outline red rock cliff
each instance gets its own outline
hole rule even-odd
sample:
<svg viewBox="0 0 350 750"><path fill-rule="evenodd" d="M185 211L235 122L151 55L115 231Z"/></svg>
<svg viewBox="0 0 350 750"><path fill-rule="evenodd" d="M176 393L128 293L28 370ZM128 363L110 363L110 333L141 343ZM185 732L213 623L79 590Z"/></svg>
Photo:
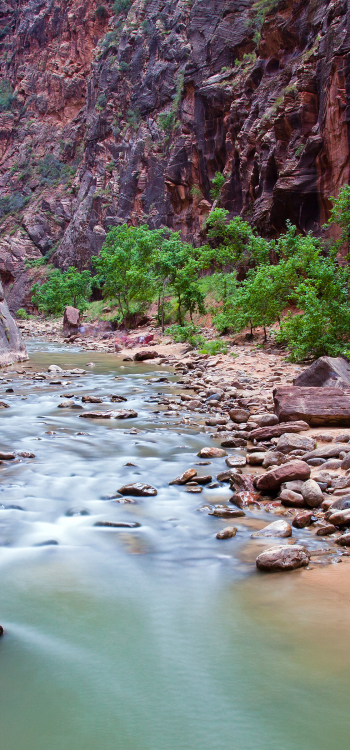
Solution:
<svg viewBox="0 0 350 750"><path fill-rule="evenodd" d="M274 236L283 229L288 218L302 230L320 231L329 211L329 200L349 178L349 112L350 60L349 11L346 1L314 0L310 2L228 0L137 0L126 9L113 10L112 3L75 0L10 0L0 3L0 207L1 222L0 273L12 310L29 302L34 269L27 269L24 262L50 252L56 265L86 267L100 249L108 226L129 220L180 229L184 237L200 242L201 225L211 206L210 187L216 170L225 175L220 204L233 215L240 214L254 223L264 235Z"/></svg>

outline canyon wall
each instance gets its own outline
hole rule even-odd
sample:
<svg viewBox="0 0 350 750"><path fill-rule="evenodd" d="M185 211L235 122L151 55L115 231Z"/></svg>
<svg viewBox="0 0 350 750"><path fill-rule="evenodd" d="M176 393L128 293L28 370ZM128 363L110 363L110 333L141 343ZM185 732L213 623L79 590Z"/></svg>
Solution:
<svg viewBox="0 0 350 750"><path fill-rule="evenodd" d="M119 0L115 3L74 0L2 0L0 6L0 274L11 310L30 305L30 287L42 270L31 263L45 256L64 269L73 264L81 269L89 266L91 256L100 251L108 227L125 221L146 222L153 228L165 225L181 232L183 237L198 244L203 236L202 223L212 206L211 189L215 172L222 172L225 178L219 203L233 215L241 214L267 236L276 236L290 219L300 230L321 233L331 207L330 200L349 179L349 124L350 58L349 9L346 0L300 2L265 0L134 0Z"/></svg>

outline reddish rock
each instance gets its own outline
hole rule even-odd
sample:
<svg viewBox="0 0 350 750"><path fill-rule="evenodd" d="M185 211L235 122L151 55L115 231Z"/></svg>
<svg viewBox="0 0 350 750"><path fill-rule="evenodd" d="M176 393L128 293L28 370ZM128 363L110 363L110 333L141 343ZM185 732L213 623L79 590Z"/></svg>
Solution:
<svg viewBox="0 0 350 750"><path fill-rule="evenodd" d="M274 397L275 411L280 421L285 422L299 420L303 420L311 426L318 426L325 425L329 426L346 425L350 425L350 390L349 393L339 388L293 387L285 386L274 389Z"/></svg>
<svg viewBox="0 0 350 750"><path fill-rule="evenodd" d="M180 475L171 481L170 480L169 485L181 485L185 484L190 481L195 477L197 477L197 471L194 469L188 469Z"/></svg>
<svg viewBox="0 0 350 750"><path fill-rule="evenodd" d="M153 359L157 358L159 356L157 352L153 350L141 350L135 354L133 358L135 362L141 362L146 360Z"/></svg>
<svg viewBox="0 0 350 750"><path fill-rule="evenodd" d="M256 564L259 570L270 572L289 571L308 565L310 558L310 554L305 547L298 545L291 546L279 546L266 550L259 555L256 560Z"/></svg>
<svg viewBox="0 0 350 750"><path fill-rule="evenodd" d="M339 510L335 512L330 514L328 519L329 523L338 526L345 526L350 525L350 508L343 510Z"/></svg>
<svg viewBox="0 0 350 750"><path fill-rule="evenodd" d="M252 538L269 537L279 537L284 538L292 536L292 529L289 523L283 520L277 520L267 525L267 526L260 530L252 533Z"/></svg>
<svg viewBox="0 0 350 750"><path fill-rule="evenodd" d="M228 526L223 529L216 534L216 538L220 540L223 540L231 538L235 536L237 532L237 528L232 526Z"/></svg>
<svg viewBox="0 0 350 750"><path fill-rule="evenodd" d="M327 536L337 531L337 529L333 524L325 523L317 529L316 534L318 536Z"/></svg>
<svg viewBox="0 0 350 750"><path fill-rule="evenodd" d="M300 479L307 480L310 475L310 467L303 461L295 461L283 465L273 470L269 471L265 474L255 479L255 485L258 490L277 490L283 482L291 481Z"/></svg>
<svg viewBox="0 0 350 750"><path fill-rule="evenodd" d="M199 451L197 455L201 458L216 458L223 457L227 455L226 451L220 448L214 447L204 447Z"/></svg>
<svg viewBox="0 0 350 750"><path fill-rule="evenodd" d="M267 440L273 437L278 437L287 432L290 433L298 433L309 429L309 425L304 421L298 421L293 423L289 422L283 422L279 424L266 427L260 427L251 431L249 436L250 440L256 439L257 440Z"/></svg>
<svg viewBox="0 0 350 750"><path fill-rule="evenodd" d="M77 332L80 322L80 312L78 309L68 305L65 309L63 321L63 332L66 334Z"/></svg>
<svg viewBox="0 0 350 750"><path fill-rule="evenodd" d="M347 360L342 357L332 357L324 356L319 358L308 368L294 379L294 386L303 387L327 387L350 388L350 366Z"/></svg>
<svg viewBox="0 0 350 750"><path fill-rule="evenodd" d="M303 512L297 513L292 522L293 527L300 529L310 525L313 517L313 512L311 511L305 511Z"/></svg>
<svg viewBox="0 0 350 750"><path fill-rule="evenodd" d="M283 489L280 493L279 498L282 504L287 507L293 507L300 508L305 507L305 501L302 495L296 492L287 489Z"/></svg>

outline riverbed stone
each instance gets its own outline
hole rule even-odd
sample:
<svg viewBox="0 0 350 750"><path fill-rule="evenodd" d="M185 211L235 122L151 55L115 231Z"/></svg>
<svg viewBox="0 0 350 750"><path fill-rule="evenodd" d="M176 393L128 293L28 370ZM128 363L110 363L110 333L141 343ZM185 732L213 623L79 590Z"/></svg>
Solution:
<svg viewBox="0 0 350 750"><path fill-rule="evenodd" d="M342 510L338 510L331 514L328 519L329 523L330 523L336 526L345 526L350 525L350 508Z"/></svg>
<svg viewBox="0 0 350 750"><path fill-rule="evenodd" d="M312 426L319 426L324 425L331 426L350 425L350 395L340 388L322 387L318 388L314 387L310 387L283 386L275 389L273 393L275 413L281 421L293 421L301 419L305 421Z"/></svg>
<svg viewBox="0 0 350 750"><path fill-rule="evenodd" d="M312 508L317 507L322 504L323 498L323 494L318 484L312 479L310 478L306 481L305 481L301 488L301 493L305 501L306 505Z"/></svg>
<svg viewBox="0 0 350 750"><path fill-rule="evenodd" d="M149 497L157 495L157 490L153 486L140 482L125 485L118 489L118 492L122 495L127 495L145 497Z"/></svg>
<svg viewBox="0 0 350 750"><path fill-rule="evenodd" d="M135 354L133 358L135 362L141 362L146 360L153 359L157 358L159 355L155 350L151 349L148 350L144 349L139 351Z"/></svg>
<svg viewBox="0 0 350 750"><path fill-rule="evenodd" d="M269 537L279 537L286 538L292 536L292 529L290 525L287 521L282 520L278 520L269 524L262 529L251 534L252 538Z"/></svg>
<svg viewBox="0 0 350 750"><path fill-rule="evenodd" d="M347 360L342 357L336 357L322 356L313 362L311 366L298 375L293 381L294 386L305 387L314 387L321 388L325 387L350 388L350 366Z"/></svg>
<svg viewBox="0 0 350 750"><path fill-rule="evenodd" d="M224 449L215 447L203 447L197 454L198 457L203 458L220 458L226 456L227 456L227 453Z"/></svg>
<svg viewBox="0 0 350 750"><path fill-rule="evenodd" d="M246 465L246 456L234 455L233 456L226 457L225 462L229 468L241 467Z"/></svg>
<svg viewBox="0 0 350 750"><path fill-rule="evenodd" d="M217 506L208 514L217 517L232 518L243 517L246 515L244 511L240 509L232 508L225 506Z"/></svg>
<svg viewBox="0 0 350 750"><path fill-rule="evenodd" d="M250 416L250 412L246 410L239 408L234 408L229 411L229 414L230 418L233 422L242 423L246 423L248 419Z"/></svg>
<svg viewBox="0 0 350 750"><path fill-rule="evenodd" d="M316 440L313 438L304 436L296 433L291 433L287 432L281 435L276 446L277 451L288 454L292 451L297 449L304 450L309 452L314 450L316 445Z"/></svg>
<svg viewBox="0 0 350 750"><path fill-rule="evenodd" d="M278 546L265 550L257 556L256 563L257 567L259 570L268 572L289 571L308 565L310 558L310 554L304 546L300 545L284 546Z"/></svg>
<svg viewBox="0 0 350 750"><path fill-rule="evenodd" d="M313 517L313 511L305 511L297 513L292 522L292 526L298 529L301 529L306 527L310 525L312 521Z"/></svg>
<svg viewBox="0 0 350 750"><path fill-rule="evenodd" d="M258 490L271 490L278 489L283 482L290 481L297 479L308 479L310 475L310 467L303 461L294 461L283 465L275 469L269 471L265 474L258 477L255 481L255 485Z"/></svg>
<svg viewBox="0 0 350 750"><path fill-rule="evenodd" d="M195 477L197 477L197 471L194 469L188 469L173 480L169 481L169 485L181 485L185 484L190 481Z"/></svg>
<svg viewBox="0 0 350 750"><path fill-rule="evenodd" d="M15 453L11 452L4 452L0 451L0 460L11 460L15 459L16 456Z"/></svg>
<svg viewBox="0 0 350 750"><path fill-rule="evenodd" d="M246 460L248 464L253 466L256 465L262 465L265 458L266 454L265 452L252 452L254 453L247 454Z"/></svg>
<svg viewBox="0 0 350 750"><path fill-rule="evenodd" d="M328 523L324 523L319 527L317 528L316 535L319 536L327 536L336 532L337 528L332 524Z"/></svg>
<svg viewBox="0 0 350 750"><path fill-rule="evenodd" d="M279 499L284 506L289 507L301 508L305 507L305 501L301 493L296 492L286 489L284 489L280 492Z"/></svg>
<svg viewBox="0 0 350 750"><path fill-rule="evenodd" d="M91 395L86 395L82 396L82 402L85 403L102 403L103 401L104 400L100 397L98 397Z"/></svg>
<svg viewBox="0 0 350 750"><path fill-rule="evenodd" d="M233 526L227 526L220 531L216 534L216 538L220 540L223 540L231 538L235 536L237 532L237 528Z"/></svg>
<svg viewBox="0 0 350 750"><path fill-rule="evenodd" d="M278 466L286 463L287 459L285 455L279 451L267 451L264 455L263 459L262 464L264 468L268 468L271 466Z"/></svg>
<svg viewBox="0 0 350 750"><path fill-rule="evenodd" d="M349 532L347 533L342 535L336 539L336 543L343 546L350 546L350 534Z"/></svg>
<svg viewBox="0 0 350 750"><path fill-rule="evenodd" d="M260 427L250 433L250 438L258 440L268 440L274 437L278 437L287 432L292 433L297 433L308 430L310 429L308 423L302 420L294 422L284 422L274 425L266 427Z"/></svg>

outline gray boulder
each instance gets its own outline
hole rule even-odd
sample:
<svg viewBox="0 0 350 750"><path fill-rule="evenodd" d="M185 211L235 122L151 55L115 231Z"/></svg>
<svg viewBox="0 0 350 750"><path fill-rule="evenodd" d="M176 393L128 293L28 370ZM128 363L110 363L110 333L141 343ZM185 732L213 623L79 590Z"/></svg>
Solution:
<svg viewBox="0 0 350 750"><path fill-rule="evenodd" d="M298 449L308 451L313 451L316 445L315 439L308 437L306 437L296 433L291 433L285 432L279 439L276 448L276 450L282 453L287 454L294 450Z"/></svg>
<svg viewBox="0 0 350 750"><path fill-rule="evenodd" d="M15 321L12 317L5 299L2 285L0 281L0 366L8 365L18 361L24 360L28 358L25 346L22 340L21 334Z"/></svg>

